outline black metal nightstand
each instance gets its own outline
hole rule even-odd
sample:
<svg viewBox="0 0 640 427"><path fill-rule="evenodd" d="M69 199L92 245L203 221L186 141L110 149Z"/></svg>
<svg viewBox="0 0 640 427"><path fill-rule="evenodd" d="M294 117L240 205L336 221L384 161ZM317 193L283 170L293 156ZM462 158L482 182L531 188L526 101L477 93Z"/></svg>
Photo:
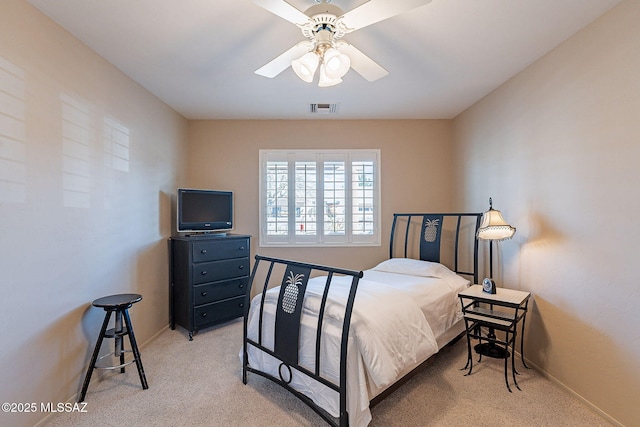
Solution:
<svg viewBox="0 0 640 427"><path fill-rule="evenodd" d="M481 285L473 285L458 294L461 302L465 323L468 348L468 356L467 363L463 369L468 369L467 375L472 374L473 364L471 345L471 339L478 339L479 343L473 347L476 353L481 356L504 359L504 372L507 389L511 392L508 377L508 358L511 357L511 367L514 384L520 390L516 379L515 358L515 346L517 334L517 324L521 322L521 329L520 354L523 365L528 368L524 360L524 330L529 298L531 293L503 288L498 288L496 294L485 293ZM495 337L495 329L503 332L504 338Z"/></svg>

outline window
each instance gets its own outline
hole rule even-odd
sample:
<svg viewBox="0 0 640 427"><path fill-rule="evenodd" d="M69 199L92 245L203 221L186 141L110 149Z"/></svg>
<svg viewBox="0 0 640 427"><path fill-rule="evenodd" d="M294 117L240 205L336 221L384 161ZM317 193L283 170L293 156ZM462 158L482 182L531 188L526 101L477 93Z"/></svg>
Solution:
<svg viewBox="0 0 640 427"><path fill-rule="evenodd" d="M260 150L260 196L261 246L335 246L380 245L380 228L379 224L380 196L379 150Z"/></svg>

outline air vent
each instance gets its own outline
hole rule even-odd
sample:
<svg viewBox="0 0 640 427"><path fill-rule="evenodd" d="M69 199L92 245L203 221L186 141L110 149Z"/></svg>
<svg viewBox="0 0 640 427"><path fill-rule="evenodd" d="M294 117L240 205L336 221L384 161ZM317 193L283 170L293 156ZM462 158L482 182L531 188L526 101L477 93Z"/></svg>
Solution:
<svg viewBox="0 0 640 427"><path fill-rule="evenodd" d="M309 107L309 112L312 114L333 114L337 113L339 104L335 103L312 103Z"/></svg>

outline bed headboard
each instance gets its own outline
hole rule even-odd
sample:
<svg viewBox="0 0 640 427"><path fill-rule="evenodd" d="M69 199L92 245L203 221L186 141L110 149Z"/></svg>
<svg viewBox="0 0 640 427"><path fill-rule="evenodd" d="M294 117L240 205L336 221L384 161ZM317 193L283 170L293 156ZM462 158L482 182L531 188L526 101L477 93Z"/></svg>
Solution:
<svg viewBox="0 0 640 427"><path fill-rule="evenodd" d="M476 234L480 224L482 213L395 213L393 220L390 241L390 258L398 257L419 259L429 261L442 263L458 274L473 277L473 283L478 283L478 243Z"/></svg>

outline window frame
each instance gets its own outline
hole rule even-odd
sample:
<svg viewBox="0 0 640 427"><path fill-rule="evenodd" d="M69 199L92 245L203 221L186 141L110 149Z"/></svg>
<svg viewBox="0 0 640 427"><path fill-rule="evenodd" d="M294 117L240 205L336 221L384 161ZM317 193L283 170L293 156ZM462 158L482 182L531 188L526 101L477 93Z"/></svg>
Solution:
<svg viewBox="0 0 640 427"><path fill-rule="evenodd" d="M330 247L381 246L381 182L380 149L260 149L259 154L259 247ZM344 160L344 190L345 194L344 221L344 234L333 235L325 233L325 214L318 215L316 210L316 234L301 234L296 232L296 162L315 162L316 177L315 206L324 206L325 194L325 169L324 162L339 162ZM286 162L287 174L287 201L286 214L287 231L281 235L268 234L267 178L269 162ZM372 234L353 232L353 165L357 162L373 162L372 215ZM279 225L286 221L279 221Z"/></svg>

